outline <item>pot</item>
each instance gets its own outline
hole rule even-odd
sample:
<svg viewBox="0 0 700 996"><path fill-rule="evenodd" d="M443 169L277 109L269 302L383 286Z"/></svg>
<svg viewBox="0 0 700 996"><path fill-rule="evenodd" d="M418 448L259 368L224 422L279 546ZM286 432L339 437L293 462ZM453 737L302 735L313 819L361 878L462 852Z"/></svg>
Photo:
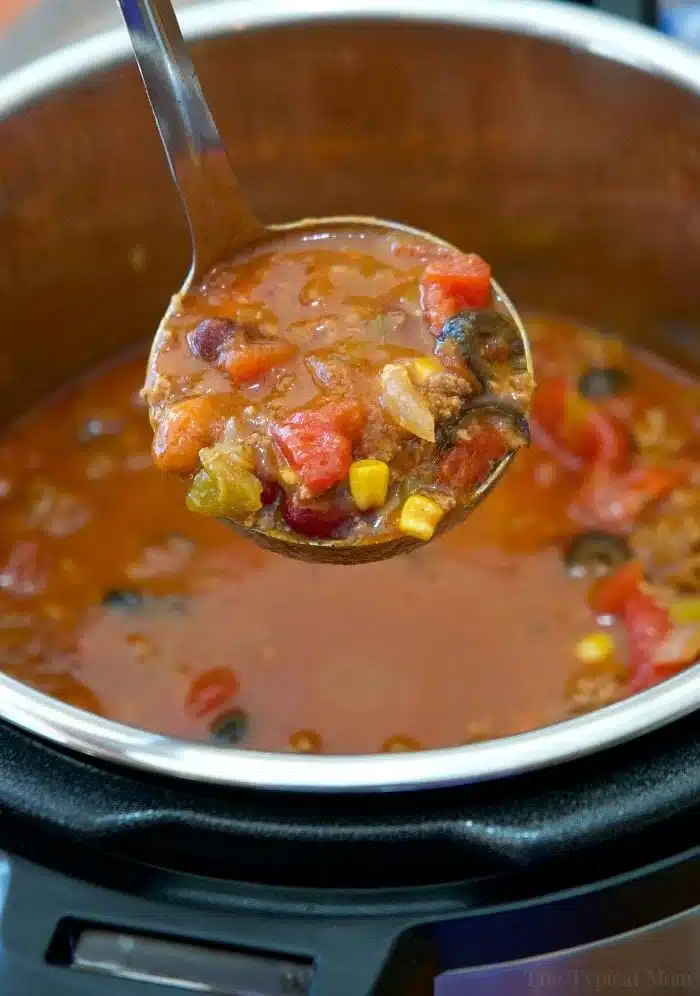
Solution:
<svg viewBox="0 0 700 996"><path fill-rule="evenodd" d="M591 11L535 0L343 0L237 0L188 9L182 21L236 169L265 222L347 212L393 217L484 253L521 310L543 309L607 324L655 346L687 366L700 364L698 259L700 255L700 59L659 35ZM60 51L0 82L0 140L3 348L0 358L0 420L11 419L71 377L151 333L189 263L187 230L125 35L115 31ZM4 720L61 748L150 773L238 787L333 792L446 787L545 768L645 734L694 711L700 701L700 668L693 668L647 692L592 714L524 735L465 747L401 755L338 757L278 755L181 742L117 724L67 706L0 675L0 711Z"/></svg>

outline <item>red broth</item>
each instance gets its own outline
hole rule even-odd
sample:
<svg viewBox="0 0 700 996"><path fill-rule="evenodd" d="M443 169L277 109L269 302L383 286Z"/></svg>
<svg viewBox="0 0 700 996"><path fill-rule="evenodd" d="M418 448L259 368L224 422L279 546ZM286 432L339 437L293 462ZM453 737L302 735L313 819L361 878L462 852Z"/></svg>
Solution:
<svg viewBox="0 0 700 996"><path fill-rule="evenodd" d="M698 597L700 389L697 382L578 326L543 319L529 323L541 393L535 444L519 454L501 483L464 525L414 554L360 567L308 565L265 553L216 522L185 510L186 483L159 473L150 460L151 430L138 391L143 377L143 356L98 371L11 429L0 446L0 663L5 672L65 701L122 722L185 738L215 740L262 749L357 753L455 745L541 726L645 687L693 661L693 599ZM600 627L590 600L607 596L594 576L570 574L564 557L572 536L605 527L647 575L644 584ZM566 412L586 426L592 411L622 425L634 446L602 479L586 433L552 434L553 386L563 377L568 391ZM658 628L652 668L638 655L639 612L685 604L686 622L669 626L678 646L677 661L659 667L657 651L670 634ZM590 522L591 482L595 478L595 515L615 518L624 497L629 512L629 472L684 469L663 492L638 497L635 515L627 521ZM613 396L581 404L574 387L583 372L619 371ZM600 663L577 660L577 644L589 633L612 634L615 651Z"/></svg>

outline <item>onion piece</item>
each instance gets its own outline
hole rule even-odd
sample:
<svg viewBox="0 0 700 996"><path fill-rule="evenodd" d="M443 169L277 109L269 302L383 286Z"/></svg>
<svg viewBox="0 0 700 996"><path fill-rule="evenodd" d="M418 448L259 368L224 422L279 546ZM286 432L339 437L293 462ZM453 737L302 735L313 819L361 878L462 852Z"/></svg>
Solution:
<svg viewBox="0 0 700 996"><path fill-rule="evenodd" d="M396 423L412 434L431 443L435 443L435 418L426 403L412 383L407 368L399 364L387 364L380 372L381 394L380 399L382 406Z"/></svg>

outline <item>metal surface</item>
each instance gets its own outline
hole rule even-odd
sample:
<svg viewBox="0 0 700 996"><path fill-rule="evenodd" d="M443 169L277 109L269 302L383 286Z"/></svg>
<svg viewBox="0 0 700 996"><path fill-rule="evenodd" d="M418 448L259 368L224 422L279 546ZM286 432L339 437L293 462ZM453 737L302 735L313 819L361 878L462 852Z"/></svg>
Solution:
<svg viewBox="0 0 700 996"><path fill-rule="evenodd" d="M204 40L193 53L204 82L216 80L215 114L237 170L263 215L271 219L350 212L394 216L484 253L521 307L555 309L614 325L690 364L698 362L700 299L695 267L700 252L699 59L661 36L588 11L523 0L336 2L237 2L194 9L183 20L187 35ZM0 172L4 197L0 227L5 256L0 280L5 330L32 329L32 335L5 334L0 418L7 418L115 349L149 334L187 263L188 247L148 111L141 101L126 39L121 32L97 38L28 67L0 83ZM169 740L74 710L5 677L0 678L0 708L5 719L65 747L149 771L217 783L315 791L408 789L468 782L542 768L632 738L694 711L700 701L700 669L694 668L649 692L585 717L517 737L454 749L393 756L317 757L256 753ZM45 363L35 364L39 342Z"/></svg>
<svg viewBox="0 0 700 996"><path fill-rule="evenodd" d="M178 189L189 222L192 244L192 268L181 293L197 275L204 276L211 267L241 246L264 234L263 226L252 213L235 175L203 93L170 0L118 0L128 30L136 58L158 127L173 178Z"/></svg>
<svg viewBox="0 0 700 996"><path fill-rule="evenodd" d="M113 930L87 929L81 933L74 946L70 967L75 970L147 983L173 986L183 990L233 996L305 996L311 987L312 971L308 964L254 954L217 949L176 940L166 940Z"/></svg>

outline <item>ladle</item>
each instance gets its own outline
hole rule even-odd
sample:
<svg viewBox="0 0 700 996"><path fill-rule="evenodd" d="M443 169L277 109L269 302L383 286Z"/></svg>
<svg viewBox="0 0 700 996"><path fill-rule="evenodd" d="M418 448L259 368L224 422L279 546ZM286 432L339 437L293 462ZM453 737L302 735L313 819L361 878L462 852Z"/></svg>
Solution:
<svg viewBox="0 0 700 996"><path fill-rule="evenodd" d="M217 263L230 259L247 246L283 231L348 224L417 234L451 250L455 248L438 237L401 224L370 217L352 216L308 219L282 224L264 225L252 211L234 173L186 47L171 0L118 0L171 170L189 222L192 244L192 265L183 286L173 300L184 294ZM425 544L408 536L358 544L343 540L312 540L279 530L269 531L246 527L228 518L224 521L263 547L296 559L318 562L351 564L385 559ZM515 453L509 451L474 492L470 502L458 506L442 520L436 536L463 520L501 477ZM497 282L491 281L495 306L509 316L518 334L528 372L532 375L532 358L527 334L516 310ZM168 310L155 336L148 364L146 386L152 385L158 373L158 357Z"/></svg>

